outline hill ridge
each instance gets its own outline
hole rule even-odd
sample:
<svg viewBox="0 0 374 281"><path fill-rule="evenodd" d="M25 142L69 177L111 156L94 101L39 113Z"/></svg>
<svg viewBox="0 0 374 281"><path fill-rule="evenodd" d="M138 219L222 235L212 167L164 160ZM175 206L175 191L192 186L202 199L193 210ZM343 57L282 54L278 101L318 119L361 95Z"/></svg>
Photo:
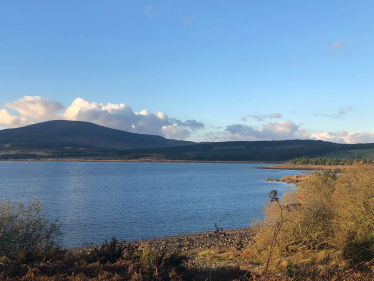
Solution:
<svg viewBox="0 0 374 281"><path fill-rule="evenodd" d="M150 135L134 133L106 127L92 123L83 121L53 120L17 128L0 130L0 143L25 141L29 141L43 143L70 144L75 146L119 149L151 148L175 146L176 145L187 145L193 142L174 140L155 135Z"/></svg>

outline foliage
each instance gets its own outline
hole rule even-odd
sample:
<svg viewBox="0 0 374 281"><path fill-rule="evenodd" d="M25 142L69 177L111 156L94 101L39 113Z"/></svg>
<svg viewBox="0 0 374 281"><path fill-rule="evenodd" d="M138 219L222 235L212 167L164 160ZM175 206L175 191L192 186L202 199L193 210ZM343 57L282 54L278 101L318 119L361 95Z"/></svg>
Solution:
<svg viewBox="0 0 374 281"><path fill-rule="evenodd" d="M0 253L4 254L36 251L41 250L48 250L58 246L57 238L60 234L59 226L55 222L51 223L46 213L42 209L41 203L38 201L31 203L27 206L19 203L13 204L9 201L4 201L0 203Z"/></svg>
<svg viewBox="0 0 374 281"><path fill-rule="evenodd" d="M360 159L365 158L370 159L374 159L374 149L372 148L366 148L368 149L362 148L364 149L354 149L337 151L333 153L324 155L323 157L330 158L344 158L355 159L359 158Z"/></svg>
<svg viewBox="0 0 374 281"><path fill-rule="evenodd" d="M368 238L374 231L374 167L370 165L353 165L345 173L338 176L334 173L329 171L312 173L309 178L297 185L294 191L289 191L278 200L269 201L264 208L265 219L255 223L259 227L259 231L248 248L249 256L256 261L265 265L271 259L269 270L289 271L292 264L292 271L308 267L314 264L323 264L332 259L355 259L355 263L367 260L369 255L367 250L363 256L352 250L364 246L368 251L373 246L373 238Z"/></svg>
<svg viewBox="0 0 374 281"><path fill-rule="evenodd" d="M98 261L103 264L108 263L115 263L122 255L122 248L119 246L118 241L115 237L112 237L110 242L108 243L106 239L104 243L102 246L101 246L93 250L89 258L90 260L94 261Z"/></svg>
<svg viewBox="0 0 374 281"><path fill-rule="evenodd" d="M288 140L284 141L254 141L250 142L246 141L206 143L202 143L179 146L141 149L119 150L117 155L122 159L138 159L143 157L157 159L161 156L163 159L174 160L205 161L284 161L289 159L306 155L310 157L314 157L347 149L361 148L361 145L352 145L338 144L327 142L308 140ZM370 144L363 147L372 147L374 144Z"/></svg>
<svg viewBox="0 0 374 281"><path fill-rule="evenodd" d="M352 266L358 265L364 261L368 262L374 259L374 233L367 235L367 236L349 241L343 250L343 256L348 259L349 259Z"/></svg>
<svg viewBox="0 0 374 281"><path fill-rule="evenodd" d="M374 159L368 159L364 158L362 159L358 158L354 159L346 158L326 158L322 157L314 158L304 157L300 157L302 158L295 158L288 161L289 164L306 165L344 165L365 164L374 164Z"/></svg>

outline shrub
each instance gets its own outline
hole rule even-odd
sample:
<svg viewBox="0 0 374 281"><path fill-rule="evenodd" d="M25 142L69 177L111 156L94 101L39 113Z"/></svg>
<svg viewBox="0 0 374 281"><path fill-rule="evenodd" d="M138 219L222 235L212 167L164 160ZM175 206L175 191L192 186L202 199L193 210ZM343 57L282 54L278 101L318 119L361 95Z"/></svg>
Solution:
<svg viewBox="0 0 374 281"><path fill-rule="evenodd" d="M354 165L346 173L342 174L337 182L336 189L334 196L334 204L337 210L336 214L337 226L339 232L345 234L341 239L349 240L362 238L374 232L374 167L371 165Z"/></svg>
<svg viewBox="0 0 374 281"><path fill-rule="evenodd" d="M351 265L354 266L359 264L363 262L367 262L373 260L374 256L374 233L371 234L362 238L352 240L347 243L343 250L343 256L350 261Z"/></svg>
<svg viewBox="0 0 374 281"><path fill-rule="evenodd" d="M286 273L291 264L293 269L307 267L313 264L322 264L334 259L349 258L349 254L355 259L354 264L370 259L374 240L371 235L374 231L374 165L357 165L350 167L345 173L338 176L334 173L328 171L312 173L308 179L297 185L293 191L289 191L280 198L276 198L273 193L272 199L265 206L263 211L265 215L264 220L254 223L260 228L249 248L249 255L256 261L268 266L269 270L280 270ZM355 252L358 248L363 250Z"/></svg>
<svg viewBox="0 0 374 281"><path fill-rule="evenodd" d="M22 252L40 251L52 249L58 246L57 238L61 233L56 222L51 223L45 211L44 213L40 202L36 201L26 206L20 203L16 203L14 204L9 201L2 201L0 204L0 252L4 254L16 254Z"/></svg>

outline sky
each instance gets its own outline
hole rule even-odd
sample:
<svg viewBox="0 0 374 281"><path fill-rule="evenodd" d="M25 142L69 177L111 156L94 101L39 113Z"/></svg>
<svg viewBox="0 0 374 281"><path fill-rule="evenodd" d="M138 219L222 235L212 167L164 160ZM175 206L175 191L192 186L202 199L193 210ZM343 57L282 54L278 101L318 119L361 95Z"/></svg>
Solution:
<svg viewBox="0 0 374 281"><path fill-rule="evenodd" d="M317 0L311 1L289 0L200 0L100 0L32 0L0 1L0 129L14 128L55 119L86 121L109 127L137 133L160 135L168 138L195 141L217 141L307 139L315 139L343 143L374 143L374 0Z"/></svg>

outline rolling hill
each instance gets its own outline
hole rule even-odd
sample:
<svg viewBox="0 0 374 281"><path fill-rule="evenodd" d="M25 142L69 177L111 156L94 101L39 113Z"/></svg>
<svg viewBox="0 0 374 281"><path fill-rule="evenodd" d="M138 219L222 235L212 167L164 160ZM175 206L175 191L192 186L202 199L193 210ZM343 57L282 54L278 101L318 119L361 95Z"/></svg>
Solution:
<svg viewBox="0 0 374 281"><path fill-rule="evenodd" d="M139 149L118 151L118 154L124 159L135 159L147 157L159 158L173 160L210 161L265 161L269 162L276 161L287 161L291 159L305 156L310 158L323 156L327 154L333 155L339 152L352 150L354 149L358 150L374 148L374 144L342 144L313 140L283 140L279 141L238 141L226 142L204 143L199 143L188 146L182 146L168 147L153 149Z"/></svg>
<svg viewBox="0 0 374 281"><path fill-rule="evenodd" d="M284 161L300 157L334 157L339 155L359 155L364 158L374 148L374 144L342 144L313 140L250 141L241 141L198 143L166 139L160 136L139 134L108 128L87 122L56 120L41 123L19 128L0 130L0 160L35 159L45 159L106 160L134 160L141 159L156 160L215 161L265 161L269 162Z"/></svg>
<svg viewBox="0 0 374 281"><path fill-rule="evenodd" d="M154 148L161 147L177 146L192 144L190 142L166 139L160 136L132 133L120 130L112 129L87 122L75 121L55 120L31 125L19 128L0 130L0 144L11 146L30 147L62 147L66 146L81 147L92 147L114 149Z"/></svg>

